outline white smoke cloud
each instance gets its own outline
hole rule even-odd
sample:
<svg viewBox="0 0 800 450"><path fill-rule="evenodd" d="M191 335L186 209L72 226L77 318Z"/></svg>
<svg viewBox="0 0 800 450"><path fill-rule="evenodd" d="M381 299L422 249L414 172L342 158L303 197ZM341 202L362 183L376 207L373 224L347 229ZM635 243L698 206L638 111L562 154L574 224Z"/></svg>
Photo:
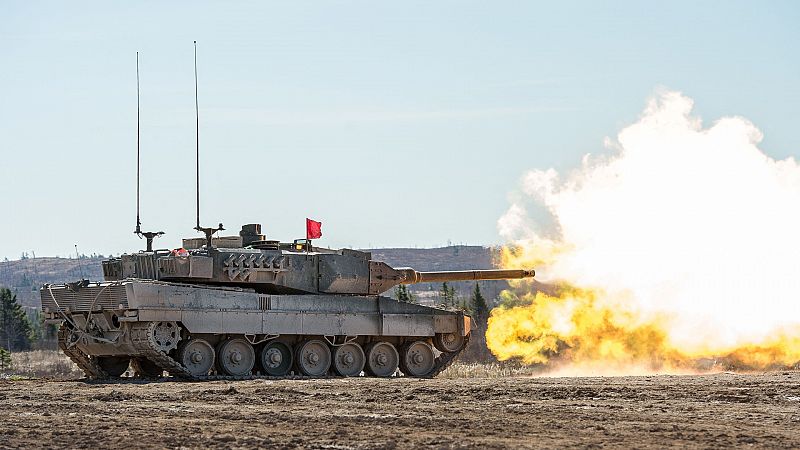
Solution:
<svg viewBox="0 0 800 450"><path fill-rule="evenodd" d="M705 129L700 119L692 115L693 100L677 92L660 92L651 99L639 120L621 131L615 140L606 139L610 155L595 157L587 155L578 170L561 176L554 170L533 170L524 176L522 186L523 197L541 205L552 215L557 237L551 237L528 217L523 202L514 203L498 222L499 233L509 240L528 239L528 245L566 248L546 267L537 267L537 276L544 281L565 280L578 286L603 289L612 298L632 299L632 307L646 315L666 313L673 317L668 337L676 346L693 348L736 346L800 324L800 168L794 159L774 160L758 148L763 134L749 121L741 117L724 117Z"/></svg>

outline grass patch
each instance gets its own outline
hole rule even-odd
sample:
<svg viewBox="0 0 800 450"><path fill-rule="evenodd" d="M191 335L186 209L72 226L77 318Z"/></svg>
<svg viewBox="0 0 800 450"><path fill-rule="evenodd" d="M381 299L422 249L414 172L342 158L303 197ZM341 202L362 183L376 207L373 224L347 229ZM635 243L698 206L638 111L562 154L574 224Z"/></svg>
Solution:
<svg viewBox="0 0 800 450"><path fill-rule="evenodd" d="M83 372L65 355L57 350L36 350L32 351L11 353L12 363L12 368L2 373L8 379L43 378L66 379L74 379L83 377Z"/></svg>
<svg viewBox="0 0 800 450"><path fill-rule="evenodd" d="M521 376L533 376L541 374L542 371L540 367L521 364L516 362L475 363L468 363L454 362L451 366L439 375L438 378L446 378L450 379L463 378L501 378Z"/></svg>

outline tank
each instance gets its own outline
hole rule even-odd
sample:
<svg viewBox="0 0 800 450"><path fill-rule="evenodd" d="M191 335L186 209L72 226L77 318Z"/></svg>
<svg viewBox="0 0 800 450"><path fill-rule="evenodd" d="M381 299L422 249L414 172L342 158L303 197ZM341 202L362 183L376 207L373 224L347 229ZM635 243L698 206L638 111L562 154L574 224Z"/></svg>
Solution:
<svg viewBox="0 0 800 450"><path fill-rule="evenodd" d="M474 328L470 316L462 311L402 302L382 294L400 284L470 280L516 279L534 276L534 270L483 270L440 272L420 272L410 268L395 268L371 258L370 252L315 247L308 239L285 243L266 239L259 224L248 224L235 236L184 239L182 248L175 250L152 250L150 239L147 250L123 255L103 261L104 281L44 285L41 289L42 309L49 323L59 323L59 347L92 379L120 378L130 367L137 376L155 378L167 375L184 380L221 379L242 379L262 377L390 376L433 377L443 371L464 349Z"/></svg>
<svg viewBox="0 0 800 450"><path fill-rule="evenodd" d="M258 377L393 376L436 377L464 350L473 329L470 317L463 312L403 302L381 295L399 284L469 280L522 278L535 276L533 270L486 270L447 272L419 272L409 268L393 268L360 250L315 248L309 238L288 243L266 239L259 224L246 224L236 236L213 237L225 227L200 227L200 164L197 47L195 41L196 185L196 230L206 237L183 240L181 249L153 250L153 240L164 233L142 231L140 217L139 74L137 52L136 235L147 240L145 250L102 261L104 281L44 285L40 292L45 320L59 324L58 345L91 379L119 378L131 368L137 376L155 378L166 374L184 380L239 379Z"/></svg>

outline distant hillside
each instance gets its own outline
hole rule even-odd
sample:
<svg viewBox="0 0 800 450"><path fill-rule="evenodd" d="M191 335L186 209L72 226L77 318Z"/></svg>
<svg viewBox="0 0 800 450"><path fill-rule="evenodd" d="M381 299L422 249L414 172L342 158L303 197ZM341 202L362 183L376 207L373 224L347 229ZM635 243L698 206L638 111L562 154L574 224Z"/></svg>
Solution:
<svg viewBox="0 0 800 450"><path fill-rule="evenodd" d="M411 267L417 270L422 271L459 270L494 268L492 262L493 258L492 249L480 246L452 246L448 247L423 249L399 248L393 248L366 250L372 253L373 259L383 261L394 267Z"/></svg>
<svg viewBox="0 0 800 450"><path fill-rule="evenodd" d="M70 258L39 257L0 262L0 286L8 287L15 291L21 303L27 306L39 306L40 302L38 290L45 283L60 283L77 280L82 277L94 280L102 280L101 257ZM373 259L383 261L394 267L410 267L422 271L485 269L492 268L493 249L479 246L448 246L450 247L424 249L396 248L365 250L371 252ZM480 282L485 295L489 299L495 296L506 286L506 282L498 281ZM435 298L441 285L426 284L412 286L412 290L424 297ZM453 284L461 296L468 297L473 287L472 283L462 282Z"/></svg>
<svg viewBox="0 0 800 450"><path fill-rule="evenodd" d="M36 306L40 305L39 288L46 283L60 283L77 280L82 277L94 280L102 280L101 262L104 257L85 257L80 259L72 258L48 257L38 257L18 260L0 262L0 286L11 288L16 294L21 303L28 306Z"/></svg>
<svg viewBox="0 0 800 450"><path fill-rule="evenodd" d="M372 254L373 259L383 261L394 267L411 267L419 271L436 271L482 269L490 269L495 267L494 262L496 255L494 249L480 246L450 246L448 247L423 249L401 248L377 249L369 250ZM410 285L411 290L425 303L438 303L438 292L441 288L441 284L424 283L417 285ZM480 286L485 298L492 299L509 285L504 281L481 281ZM456 282L452 284L460 297L469 298L474 287L474 282Z"/></svg>

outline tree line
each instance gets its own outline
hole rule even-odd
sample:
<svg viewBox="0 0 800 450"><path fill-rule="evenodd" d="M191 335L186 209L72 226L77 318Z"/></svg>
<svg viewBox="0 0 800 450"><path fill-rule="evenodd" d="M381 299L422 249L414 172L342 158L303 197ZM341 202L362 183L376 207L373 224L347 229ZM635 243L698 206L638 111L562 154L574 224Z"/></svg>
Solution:
<svg viewBox="0 0 800 450"><path fill-rule="evenodd" d="M443 282L438 294L438 304L442 306L462 309L463 310L474 317L488 317L489 307L487 302L481 291L479 283L476 282L469 298L462 298L458 296L454 287L446 282ZM405 285L401 284L394 288L394 297L401 302L415 303L419 303L417 295Z"/></svg>
<svg viewBox="0 0 800 450"><path fill-rule="evenodd" d="M44 324L41 312L37 311L32 319L25 311L18 301L16 294L7 288L0 288L0 370L10 368L11 363L10 356L11 352L30 350L35 344L55 340L55 328Z"/></svg>

